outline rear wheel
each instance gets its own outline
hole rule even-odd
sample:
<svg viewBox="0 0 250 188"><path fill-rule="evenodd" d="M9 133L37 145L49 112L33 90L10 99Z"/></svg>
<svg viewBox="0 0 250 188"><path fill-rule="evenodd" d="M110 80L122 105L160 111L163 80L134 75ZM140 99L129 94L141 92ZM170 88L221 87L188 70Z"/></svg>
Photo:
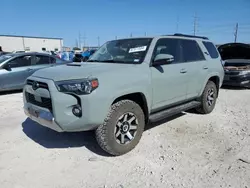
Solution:
<svg viewBox="0 0 250 188"><path fill-rule="evenodd" d="M215 106L217 98L218 92L217 93L217 88L214 82L210 81L209 80L205 88L201 97L200 98L201 105L200 107L196 109L199 113L206 114L208 114L212 112Z"/></svg>
<svg viewBox="0 0 250 188"><path fill-rule="evenodd" d="M99 126L96 130L96 137L97 141L101 148L107 152L112 155L122 155L130 151L135 148L135 147L139 142L143 133L145 125L145 119L144 114L141 108L138 104L133 101L129 100L122 100L112 105L109 113L103 124Z"/></svg>

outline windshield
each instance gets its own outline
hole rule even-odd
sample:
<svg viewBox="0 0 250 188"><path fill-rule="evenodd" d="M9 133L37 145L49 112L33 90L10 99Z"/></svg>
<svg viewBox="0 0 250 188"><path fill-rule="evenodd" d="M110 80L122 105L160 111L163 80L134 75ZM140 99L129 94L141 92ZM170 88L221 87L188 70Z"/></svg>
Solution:
<svg viewBox="0 0 250 188"><path fill-rule="evenodd" d="M7 55L4 55L0 56L0 64L7 60L8 59L9 59L13 56Z"/></svg>
<svg viewBox="0 0 250 188"><path fill-rule="evenodd" d="M152 40L152 38L142 38L136 39L125 39L109 41L99 48L91 57L88 61L89 62L102 62L121 63L142 63L144 60L147 51Z"/></svg>

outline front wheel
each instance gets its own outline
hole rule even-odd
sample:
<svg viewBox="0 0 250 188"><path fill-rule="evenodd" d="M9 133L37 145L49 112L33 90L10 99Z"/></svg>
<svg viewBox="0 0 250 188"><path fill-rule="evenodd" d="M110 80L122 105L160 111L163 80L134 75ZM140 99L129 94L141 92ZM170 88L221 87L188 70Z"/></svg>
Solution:
<svg viewBox="0 0 250 188"><path fill-rule="evenodd" d="M196 111L202 114L208 114L212 112L215 106L217 98L218 92L217 93L217 88L214 82L210 81L209 80L205 88L201 97L200 98L201 106L195 110L198 110Z"/></svg>
<svg viewBox="0 0 250 188"><path fill-rule="evenodd" d="M101 148L110 154L115 156L122 155L130 151L135 148L135 147L139 142L143 133L145 125L145 119L144 114L141 108L138 104L133 101L129 100L121 100L111 106L109 113L105 120L103 124L99 126L96 130L96 137L97 141Z"/></svg>

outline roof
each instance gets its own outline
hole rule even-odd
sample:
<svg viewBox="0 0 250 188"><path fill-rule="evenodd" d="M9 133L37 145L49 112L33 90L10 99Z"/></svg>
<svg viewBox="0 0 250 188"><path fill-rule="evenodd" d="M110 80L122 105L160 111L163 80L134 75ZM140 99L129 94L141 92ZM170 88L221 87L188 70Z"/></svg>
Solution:
<svg viewBox="0 0 250 188"><path fill-rule="evenodd" d="M31 38L46 39L52 39L63 40L63 38L59 38L47 37L41 37L29 36L15 35L0 35L0 37L18 37L27 38Z"/></svg>
<svg viewBox="0 0 250 188"><path fill-rule="evenodd" d="M38 55L51 56L50 54L37 52L23 52L19 53L9 53L4 55L6 55L14 57L21 56L26 55L24 56Z"/></svg>

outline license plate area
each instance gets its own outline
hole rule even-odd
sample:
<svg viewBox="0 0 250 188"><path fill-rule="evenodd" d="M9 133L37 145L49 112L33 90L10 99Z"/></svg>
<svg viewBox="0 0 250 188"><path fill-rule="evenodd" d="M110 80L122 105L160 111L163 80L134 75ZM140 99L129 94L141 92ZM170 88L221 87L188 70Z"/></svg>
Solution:
<svg viewBox="0 0 250 188"><path fill-rule="evenodd" d="M37 118L39 117L39 110L35 110L34 108L30 107L29 106L28 110L31 115Z"/></svg>

